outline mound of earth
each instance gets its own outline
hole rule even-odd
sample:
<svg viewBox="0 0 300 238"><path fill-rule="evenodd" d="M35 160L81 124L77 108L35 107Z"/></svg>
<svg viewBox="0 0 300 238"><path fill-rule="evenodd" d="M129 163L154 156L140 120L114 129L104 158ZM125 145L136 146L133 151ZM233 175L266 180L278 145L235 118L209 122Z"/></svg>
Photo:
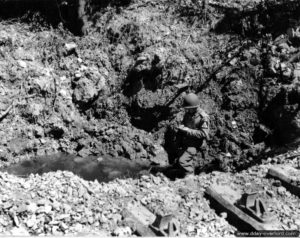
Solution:
<svg viewBox="0 0 300 238"><path fill-rule="evenodd" d="M37 18L30 23L20 21L14 22L3 20L0 24L0 49L1 65L0 69L1 91L0 107L1 113L1 146L0 157L2 162L8 164L34 156L50 155L59 151L84 157L91 155L110 155L116 158L123 157L138 161L151 161L163 165L167 164L176 149L172 143L174 134L172 128L180 122L182 95L192 91L199 95L202 107L211 117L211 135L208 144L209 157L206 164L214 162L218 168L234 171L258 162L268 149L280 145L297 145L299 140L299 121L298 58L299 36L295 12L300 8L296 3L289 10L284 3L267 6L253 2L248 6L238 4L239 8L247 8L245 15L236 13L236 6L233 2L223 3L188 1L171 1L142 0L123 3L101 3L91 15L87 36L77 38L60 25L54 29ZM291 19L284 22L285 29L276 29L270 22L277 17ZM278 6L286 7L283 11L278 11ZM224 25L223 32L218 31Z"/></svg>

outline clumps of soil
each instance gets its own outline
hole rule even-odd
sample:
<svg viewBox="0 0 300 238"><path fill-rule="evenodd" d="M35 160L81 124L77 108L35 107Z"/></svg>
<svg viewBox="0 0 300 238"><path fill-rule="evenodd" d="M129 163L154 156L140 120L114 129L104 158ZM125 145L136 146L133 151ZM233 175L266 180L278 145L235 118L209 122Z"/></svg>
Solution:
<svg viewBox="0 0 300 238"><path fill-rule="evenodd" d="M117 111L117 103L122 106L121 96L113 94L114 85L117 85L115 73L107 55L102 49L92 44L92 39L74 38L65 31L61 32L45 31L33 34L24 24L13 25L8 31L4 22L1 31L1 40L2 44L1 49L3 62L1 74L3 93L1 101L1 110L5 110L13 103L13 110L4 119L1 124L3 136L1 158L9 163L23 159L29 156L50 154L58 151L85 156L94 154L121 156L131 159L149 160L148 159L164 164L167 159L162 147L154 141L151 134L131 128L126 110L121 108Z"/></svg>
<svg viewBox="0 0 300 238"><path fill-rule="evenodd" d="M208 143L208 154L207 163L219 164L224 170L234 170L244 168L259 161L263 151L275 143L296 143L298 139L298 97L297 84L291 79L295 73L287 77L282 69L275 69L279 72L269 73L268 58L277 57L282 63L289 64L289 59L297 50L297 36L293 36L287 44L290 49L284 53L280 53L282 45L273 42L275 35L263 38L249 37L241 32L232 33L232 28L222 34L215 30L215 23L224 17L216 6L209 5L197 6L193 3L188 10L189 1L153 1L143 0L121 5L117 3L110 6L103 4L100 15L96 13L91 17L94 19L93 26L88 27L89 35L79 38L74 36L62 27L55 29L43 27L32 30L33 24L1 22L1 29L0 45L2 62L0 76L3 93L0 103L0 108L3 112L13 102L13 110L2 120L1 125L3 134L1 156L2 160L10 162L31 156L49 154L59 151L82 156L108 154L116 157L120 156L135 160L149 160L163 164L175 154L176 146L172 145L173 137L177 134L171 131L180 122L182 95L191 91L197 92L201 100L201 106L211 117L211 134ZM178 12L193 11L200 7L199 23L196 18L191 19ZM296 73L294 65L289 69ZM297 56L292 64L297 64ZM276 53L270 53L275 48Z"/></svg>
<svg viewBox="0 0 300 238"><path fill-rule="evenodd" d="M285 32L287 28L297 26L299 8L300 6L297 1L282 1L270 0L265 2L257 1L250 1L240 2L237 4L233 4L229 2L213 2L210 4L224 14L224 17L219 20L215 25L215 30L220 33L228 32L228 31L240 34L252 38L261 37L270 33L277 36Z"/></svg>
<svg viewBox="0 0 300 238"><path fill-rule="evenodd" d="M198 91L202 101L201 105L210 114L212 127L211 138L209 142L209 150L212 160L216 160L228 169L241 169L259 161L263 151L269 146L274 144L297 143L299 135L297 127L297 97L293 96L294 106L285 106L293 103L275 100L271 102L266 100L265 89L272 91L278 87L273 84L266 84L266 73L268 67L264 63L265 55L260 53L268 51L264 38L257 38L258 34L253 34L251 38L246 39L236 36L227 37L227 35L218 36L219 44L215 42L216 35L211 34L205 35L204 40L199 42L196 34L205 30L197 24L194 28L195 33L189 35L184 44L180 45L175 44L183 41L181 33L175 32L178 40L172 39L178 50L177 52L170 44L167 49L161 48L159 53L153 46L145 46L144 53L139 54L124 84L124 93L129 99L128 112L134 125L142 129L154 132L158 137L162 136L168 124L172 123L172 117L179 112L181 101L179 97L170 103L168 99L176 95L176 87L183 82L189 85L189 89ZM165 147L171 157L176 146L170 145L170 132L165 137ZM223 43L229 45L222 51L216 51L215 48ZM270 19L277 8L267 7ZM175 7L178 11L179 5L174 4L174 8L167 8L171 14ZM212 51L216 53L211 57L202 57ZM272 27L263 30L277 34ZM197 56L194 46L201 50L201 55ZM294 39L290 41L290 46L297 47ZM241 13L241 23L248 21ZM202 66L201 74L196 76L196 72ZM140 33L134 33L143 36L144 31L141 27ZM181 24L188 24L183 17ZM151 25L147 30L156 29ZM276 93L272 96L283 98ZM291 82L290 87L294 88L295 84ZM172 37L172 31L166 38ZM283 14L282 17L293 18ZM211 80L205 83L205 78ZM189 40L194 43L189 45ZM211 44L205 45L206 41ZM209 19L207 23L213 21ZM269 38L268 42L272 44ZM226 17L230 17L229 13ZM153 42L157 49L157 45Z"/></svg>

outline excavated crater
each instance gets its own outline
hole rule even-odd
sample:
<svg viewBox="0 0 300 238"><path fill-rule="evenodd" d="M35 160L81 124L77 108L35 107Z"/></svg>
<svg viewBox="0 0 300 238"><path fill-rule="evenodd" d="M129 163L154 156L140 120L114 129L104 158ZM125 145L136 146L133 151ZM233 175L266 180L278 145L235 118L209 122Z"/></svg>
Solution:
<svg viewBox="0 0 300 238"><path fill-rule="evenodd" d="M94 155L121 157L136 161L151 161L162 165L175 160L177 155L176 135L174 128L180 124L182 97L187 92L196 92L200 98L201 106L210 116L211 131L208 143L208 156L203 167L211 165L209 170L220 169L227 171L234 171L246 168L261 161L271 149L284 145L297 145L299 141L299 103L297 75L297 57L298 38L297 31L289 29L285 32L283 28L297 25L297 14L299 7L296 3L289 9L285 2L278 5L258 5L244 12L221 4L200 6L195 3L188 5L188 1L179 1L173 4L168 1L154 3L130 1L123 4L119 1L105 1L98 5L98 12L90 13L94 21L90 27L90 34L81 38L72 35L60 28L54 32L50 29L25 35L19 30L3 28L0 43L3 65L0 75L4 83L5 95L0 105L2 112L9 108L8 102L15 97L14 91L19 90L15 112L19 117L8 116L5 120L13 120L13 131L4 125L2 135L9 135L1 140L3 147L0 157L5 163L13 162L16 155L20 161L29 156L39 156L62 152L86 157ZM278 15L285 22L277 29L275 24L271 24ZM15 143L16 139L22 141L18 149ZM26 125L18 130L20 122ZM278 9L282 4L283 10Z"/></svg>

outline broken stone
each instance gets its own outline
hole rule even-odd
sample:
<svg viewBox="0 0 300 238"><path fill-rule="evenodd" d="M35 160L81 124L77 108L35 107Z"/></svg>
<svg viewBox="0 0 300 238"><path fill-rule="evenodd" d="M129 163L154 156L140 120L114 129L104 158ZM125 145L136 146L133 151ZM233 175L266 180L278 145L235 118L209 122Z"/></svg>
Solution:
<svg viewBox="0 0 300 238"><path fill-rule="evenodd" d="M117 223L122 220L122 216L119 214L113 214L111 217L112 220L116 223Z"/></svg>
<svg viewBox="0 0 300 238"><path fill-rule="evenodd" d="M44 106L42 104L34 103L32 104L30 104L28 109L29 113L33 116L38 117L44 109Z"/></svg>
<svg viewBox="0 0 300 238"><path fill-rule="evenodd" d="M154 184L159 185L161 182L161 178L156 176L151 176Z"/></svg>
<svg viewBox="0 0 300 238"><path fill-rule="evenodd" d="M277 191L279 193L277 194L284 195L286 193L286 189L282 186L280 186Z"/></svg>
<svg viewBox="0 0 300 238"><path fill-rule="evenodd" d="M5 227L9 225L8 221L2 216L0 218L0 224Z"/></svg>
<svg viewBox="0 0 300 238"><path fill-rule="evenodd" d="M30 228L34 227L37 223L37 220L35 215L33 215L26 221L26 225L29 229Z"/></svg>
<svg viewBox="0 0 300 238"><path fill-rule="evenodd" d="M284 49L288 51L290 50L290 48L288 44L284 42L282 43L281 43L277 46L281 49Z"/></svg>
<svg viewBox="0 0 300 238"><path fill-rule="evenodd" d="M195 232L195 227L192 225L188 225L186 228L186 229L189 235L190 234L192 233Z"/></svg>
<svg viewBox="0 0 300 238"><path fill-rule="evenodd" d="M127 206L125 214L125 219L127 215L129 218L130 216L137 220L144 225L147 226L151 224L155 221L156 217L153 213L150 212L147 208L143 206L139 203L133 203L135 204L129 203Z"/></svg>
<svg viewBox="0 0 300 238"><path fill-rule="evenodd" d="M227 213L225 212L223 212L220 214L223 219L226 219L227 217Z"/></svg>
<svg viewBox="0 0 300 238"><path fill-rule="evenodd" d="M294 221L295 225L299 226L297 227L300 228L300 219L295 219Z"/></svg>
<svg viewBox="0 0 300 238"><path fill-rule="evenodd" d="M148 189L152 186L151 183L143 181L143 182L140 183L140 187L144 187Z"/></svg>
<svg viewBox="0 0 300 238"><path fill-rule="evenodd" d="M290 39L296 38L300 38L300 32L298 27L296 28L290 28L287 30L287 34Z"/></svg>
<svg viewBox="0 0 300 238"><path fill-rule="evenodd" d="M122 187L120 186L121 187L117 187L115 190L118 194L122 196L126 196L128 194L126 190Z"/></svg>
<svg viewBox="0 0 300 238"><path fill-rule="evenodd" d="M233 66L237 64L238 60L238 58L234 57L236 58L234 58L229 62L231 66L232 65Z"/></svg>
<svg viewBox="0 0 300 238"><path fill-rule="evenodd" d="M19 60L18 61L19 66L21 66L23 68L27 68L27 63L25 61Z"/></svg>
<svg viewBox="0 0 300 238"><path fill-rule="evenodd" d="M20 223L18 218L14 212L11 216L12 216L13 220L15 226L18 227L20 226Z"/></svg>
<svg viewBox="0 0 300 238"><path fill-rule="evenodd" d="M76 43L72 42L70 43L66 43L65 46L66 51L67 55L68 55L75 52L75 51L77 47Z"/></svg>
<svg viewBox="0 0 300 238"><path fill-rule="evenodd" d="M130 227L126 226L127 227L119 227L117 228L113 231L113 235L116 236L127 237L132 235L132 231Z"/></svg>
<svg viewBox="0 0 300 238"><path fill-rule="evenodd" d="M52 210L52 206L50 205L45 205L44 208L44 213L46 213L46 214L51 212Z"/></svg>
<svg viewBox="0 0 300 238"><path fill-rule="evenodd" d="M17 209L16 212L18 213L22 213L27 211L27 206L23 204L20 204Z"/></svg>
<svg viewBox="0 0 300 238"><path fill-rule="evenodd" d="M38 199L37 205L39 206L43 206L49 203L50 202L46 199L40 199L39 201Z"/></svg>
<svg viewBox="0 0 300 238"><path fill-rule="evenodd" d="M78 153L78 155L82 157L86 157L90 155L91 153L90 149L88 148L85 148L81 149Z"/></svg>
<svg viewBox="0 0 300 238"><path fill-rule="evenodd" d="M89 224L93 224L95 221L93 217L91 216L89 216L87 220L87 221Z"/></svg>
<svg viewBox="0 0 300 238"><path fill-rule="evenodd" d="M82 74L80 72L76 72L78 73L75 73L75 79L78 80L82 77Z"/></svg>
<svg viewBox="0 0 300 238"><path fill-rule="evenodd" d="M103 214L102 213L99 219L100 223L107 223L108 221L107 217Z"/></svg>
<svg viewBox="0 0 300 238"><path fill-rule="evenodd" d="M129 144L124 141L123 142L122 140L121 145L123 149L126 154L126 156L130 159L132 159L133 155L135 154L134 151Z"/></svg>
<svg viewBox="0 0 300 238"><path fill-rule="evenodd" d="M63 204L63 209L65 213L69 213L72 209L72 207L71 206L67 204Z"/></svg>
<svg viewBox="0 0 300 238"><path fill-rule="evenodd" d="M55 218L58 220L64 220L70 218L70 214L62 214L60 215L59 215Z"/></svg>
<svg viewBox="0 0 300 238"><path fill-rule="evenodd" d="M289 68L285 68L283 71L283 76L288 77L286 78L290 78L292 74L292 70Z"/></svg>
<svg viewBox="0 0 300 238"><path fill-rule="evenodd" d="M7 210L13 207L13 203L11 202L6 202L2 204L2 208L6 210Z"/></svg>
<svg viewBox="0 0 300 238"><path fill-rule="evenodd" d="M280 187L281 186L281 182L278 180L277 180L273 182L273 186Z"/></svg>
<svg viewBox="0 0 300 238"><path fill-rule="evenodd" d="M56 201L53 201L52 206L54 210L59 211L60 209L60 203Z"/></svg>
<svg viewBox="0 0 300 238"><path fill-rule="evenodd" d="M53 235L57 235L58 234L59 226L54 225L54 227L53 225L51 230L53 234Z"/></svg>
<svg viewBox="0 0 300 238"><path fill-rule="evenodd" d="M13 236L20 236L18 237L26 236L30 236L29 232L25 229L27 228L21 227L15 227L11 229L10 234Z"/></svg>
<svg viewBox="0 0 300 238"><path fill-rule="evenodd" d="M294 70L293 75L294 79L299 81L300 79L300 66L299 66Z"/></svg>
<svg viewBox="0 0 300 238"><path fill-rule="evenodd" d="M151 153L156 156L152 157L150 157L150 161L161 166L167 166L168 164L168 155L164 148L161 145L155 144L152 146L151 147Z"/></svg>
<svg viewBox="0 0 300 238"><path fill-rule="evenodd" d="M231 157L232 156L231 153L228 152L224 155L227 157Z"/></svg>
<svg viewBox="0 0 300 238"><path fill-rule="evenodd" d="M270 197L274 197L274 192L270 190L268 190L266 191L267 195L269 195Z"/></svg>
<svg viewBox="0 0 300 238"><path fill-rule="evenodd" d="M59 225L62 230L63 231L64 231L68 230L69 226L63 222L61 223L59 224L61 225Z"/></svg>
<svg viewBox="0 0 300 238"><path fill-rule="evenodd" d="M74 99L78 102L87 103L94 99L98 92L97 88L95 86L92 81L86 78L81 78L78 82L73 92Z"/></svg>

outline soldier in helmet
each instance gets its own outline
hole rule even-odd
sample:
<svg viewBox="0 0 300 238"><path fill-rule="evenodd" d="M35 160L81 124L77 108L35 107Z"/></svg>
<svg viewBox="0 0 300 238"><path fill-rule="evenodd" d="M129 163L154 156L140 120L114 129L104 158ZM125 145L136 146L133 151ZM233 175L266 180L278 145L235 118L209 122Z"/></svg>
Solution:
<svg viewBox="0 0 300 238"><path fill-rule="evenodd" d="M153 167L149 170L153 173L161 172L170 178L184 177L195 172L195 168L200 164L200 159L205 157L206 147L206 141L209 135L209 116L204 110L200 108L200 101L197 95L193 93L190 93L186 95L185 94L183 107L185 111L183 116L178 114L177 122L180 118L180 125L175 129L171 126L172 135L167 142L169 149L173 154L171 157L175 156L175 161L172 165L165 167ZM174 131L177 131L174 135Z"/></svg>
<svg viewBox="0 0 300 238"><path fill-rule="evenodd" d="M199 99L197 95L193 93L188 93L184 98L184 103L183 105L185 112L182 123L178 128L180 134L181 140L181 149L182 153L177 162L179 168L183 171L184 175L193 174L195 170L195 166L197 165L197 158L205 157L206 145L206 141L209 136L209 116L204 110L200 108L200 103Z"/></svg>

